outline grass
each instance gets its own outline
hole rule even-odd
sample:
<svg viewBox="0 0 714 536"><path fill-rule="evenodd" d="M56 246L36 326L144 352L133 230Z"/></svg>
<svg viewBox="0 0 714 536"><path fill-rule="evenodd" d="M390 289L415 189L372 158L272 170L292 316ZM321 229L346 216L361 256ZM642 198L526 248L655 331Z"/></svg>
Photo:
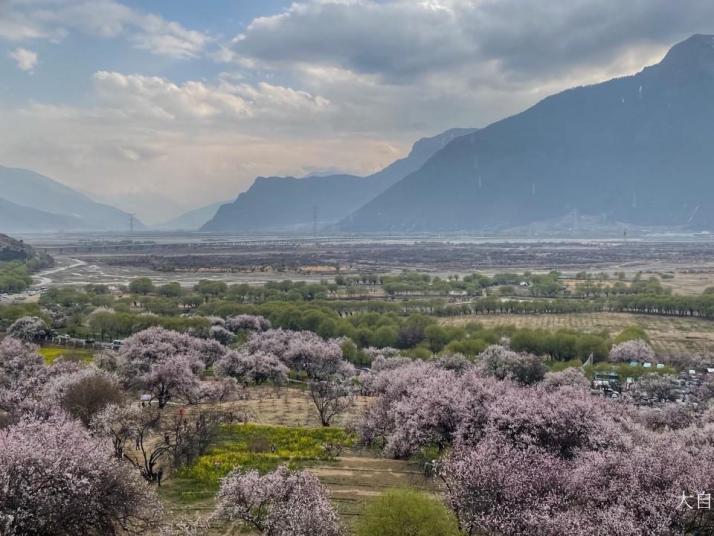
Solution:
<svg viewBox="0 0 714 536"><path fill-rule="evenodd" d="M237 467L246 470L255 469L262 473L272 471L280 465L285 464L292 468L302 468L313 462L330 462L335 460L335 455L325 449L327 445L342 445L347 448L352 445L354 438L341 429L333 428L304 428L251 424L225 425L217 442L191 466L181 469L177 474L173 494L176 498L186 501L198 500L212 495L218 489L221 479Z"/></svg>
<svg viewBox="0 0 714 536"><path fill-rule="evenodd" d="M39 353L43 358L46 364L49 365L53 364L57 358L62 357L68 360L75 361L80 361L86 363L93 361L93 355L91 351L84 349L69 348L53 346L44 346L39 349Z"/></svg>

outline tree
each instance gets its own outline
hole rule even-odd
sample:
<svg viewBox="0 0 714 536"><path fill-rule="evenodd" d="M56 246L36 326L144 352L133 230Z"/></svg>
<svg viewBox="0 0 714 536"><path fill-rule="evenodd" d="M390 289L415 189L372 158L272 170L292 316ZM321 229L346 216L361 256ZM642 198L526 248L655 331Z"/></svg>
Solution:
<svg viewBox="0 0 714 536"><path fill-rule="evenodd" d="M170 447L171 464L174 469L189 465L206 452L219 433L221 425L231 420L231 415L216 410L206 410L195 412L189 412L181 409L163 422L161 427L164 440Z"/></svg>
<svg viewBox="0 0 714 536"><path fill-rule="evenodd" d="M126 465L111 457L109 451L76 422L58 417L47 421L26 420L11 426L0 434L0 533L10 535L47 535L70 536L79 534L97 536L140 533L157 526L162 513L159 500L151 491Z"/></svg>
<svg viewBox="0 0 714 536"><path fill-rule="evenodd" d="M222 281L200 280L194 287L194 291L200 294L206 298L211 297L216 297L226 293L228 288L226 283Z"/></svg>
<svg viewBox="0 0 714 536"><path fill-rule="evenodd" d="M227 345L233 341L234 337L233 333L222 326L218 325L214 325L209 328L209 337L217 341L222 344Z"/></svg>
<svg viewBox="0 0 714 536"><path fill-rule="evenodd" d="M154 285L150 278L142 277L141 278L137 278L131 281L129 285L129 290L134 294L146 295L152 293L155 289Z"/></svg>
<svg viewBox="0 0 714 536"><path fill-rule="evenodd" d="M399 360L388 359L387 363L395 361L396 367L383 369L369 382L371 393L378 398L367 407L359 426L362 443L380 448L388 455L399 458L411 456L424 446L435 446L441 449L451 444L460 428L468 421L468 435L477 437L487 421L487 406L492 396L495 380L481 377L472 371L463 375L440 367L434 364L417 361L405 365Z"/></svg>
<svg viewBox="0 0 714 536"><path fill-rule="evenodd" d="M145 481L161 484L162 462L166 461L176 468L189 464L205 452L218 433L220 425L231 420L231 415L219 411L209 410L189 412L183 408L169 416L162 416L161 412L150 407L109 405L95 416L90 427L96 435L107 438L111 442L114 459L127 461L138 470Z"/></svg>
<svg viewBox="0 0 714 536"><path fill-rule="evenodd" d="M355 374L354 366L343 359L341 344L336 340L326 341L314 333L307 331L293 331L278 329L251 334L243 349L250 353L258 353L273 354L292 370L305 375L311 379L326 379L336 375L346 378Z"/></svg>
<svg viewBox="0 0 714 536"><path fill-rule="evenodd" d="M714 482L714 472L706 462L713 454L709 433L695 427L655 434L640 427L630 419L630 413L614 402L593 397L580 389L564 388L546 394L539 388L519 388L494 399L489 408L489 423L478 438L463 433L437 471L445 483L447 502L456 513L462 529L467 535L502 534L521 536L537 534L546 536L566 534L576 536L615 534L638 536L652 535L708 534L714 526L710 512L677 507L684 492L692 501L700 489L710 489Z"/></svg>
<svg viewBox="0 0 714 536"><path fill-rule="evenodd" d="M226 318L225 328L234 333L245 330L252 331L266 331L271 328L271 323L262 316L250 315L237 315Z"/></svg>
<svg viewBox="0 0 714 536"><path fill-rule="evenodd" d="M518 450L495 435L489 435L474 447L457 449L439 466L439 473L445 484L447 503L458 517L461 530L468 536L484 534L500 534L512 536L524 536L534 534L573 534L565 532L552 532L538 531L540 527L558 506L563 475L567 474L567 462L557 457L538 450Z"/></svg>
<svg viewBox="0 0 714 536"><path fill-rule="evenodd" d="M208 341L160 328L151 328L138 333L126 340L117 356L117 372L127 387L150 394L162 409L171 399L194 400L200 387L199 377L206 366L210 366L225 353L226 349L216 341Z"/></svg>
<svg viewBox="0 0 714 536"><path fill-rule="evenodd" d="M218 494L218 502L214 515L218 519L243 522L251 528L266 536L339 536L342 532L337 514L330 503L326 489L315 476L306 471L294 472L281 465L276 471L262 476L256 471L243 472L239 470L231 473L224 479Z"/></svg>
<svg viewBox="0 0 714 536"><path fill-rule="evenodd" d="M48 377L48 369L44 364L43 358L36 353L36 347L13 338L8 337L0 342L0 409L15 418L25 411L34 407L36 402L36 398L42 389Z"/></svg>
<svg viewBox="0 0 714 536"><path fill-rule="evenodd" d="M147 373L137 377L137 385L147 394L151 395L151 400L156 400L160 409L165 407L168 402L174 399L190 400L194 398L200 385L198 374L203 371L202 363L193 355L179 355L170 357L152 365Z"/></svg>
<svg viewBox="0 0 714 536"><path fill-rule="evenodd" d="M91 424L94 431L111 439L115 459L122 459L127 461L138 470L143 478L148 482L160 482L159 475L159 462L171 451L170 436L160 434L161 413L154 408L142 408L134 406L123 407L114 405L110 405L97 415Z"/></svg>
<svg viewBox="0 0 714 536"><path fill-rule="evenodd" d="M16 320L7 330L7 336L28 342L33 342L45 339L50 336L50 330L44 320L35 316L25 316Z"/></svg>
<svg viewBox="0 0 714 536"><path fill-rule="evenodd" d="M401 490L389 490L368 501L361 515L355 524L355 531L357 536L459 536L460 534L456 518L436 497L414 490L405 489Z"/></svg>
<svg viewBox="0 0 714 536"><path fill-rule="evenodd" d="M322 426L329 426L334 418L343 413L354 404L354 399L351 387L343 383L333 380L310 381L309 386L310 396L317 410Z"/></svg>
<svg viewBox="0 0 714 536"><path fill-rule="evenodd" d="M216 341L202 339L183 333L158 327L152 327L137 333L125 340L119 353L121 359L128 362L135 362L140 368L145 367L149 364L174 355L194 353L208 368L228 350Z"/></svg>
<svg viewBox="0 0 714 536"><path fill-rule="evenodd" d="M613 362L627 362L631 361L644 362L650 362L654 360L655 354L651 347L643 340L638 339L636 340L630 340L614 345L611 349L609 355L609 360Z"/></svg>
<svg viewBox="0 0 714 536"><path fill-rule="evenodd" d="M590 386L590 382L588 379L578 367L571 367L559 372L550 372L546 373L543 382L543 386L547 389L551 390L566 386L575 387L579 387L583 389L588 389Z"/></svg>
<svg viewBox="0 0 714 536"><path fill-rule="evenodd" d="M249 353L245 351L236 352L230 351L217 361L214 367L215 374L219 377L231 377L246 385L259 385L268 382L278 385L286 384L289 371L288 367L272 354L268 354L261 352Z"/></svg>
<svg viewBox="0 0 714 536"><path fill-rule="evenodd" d="M482 369L485 373L493 376L499 379L510 379L522 384L529 385L541 381L544 377L547 369L540 358L534 355L514 352L501 346L493 345L477 356Z"/></svg>
<svg viewBox="0 0 714 536"><path fill-rule="evenodd" d="M183 295L183 290L181 286L178 282L173 282L162 285L158 289L158 294L161 296L171 298L177 298Z"/></svg>
<svg viewBox="0 0 714 536"><path fill-rule="evenodd" d="M80 420L85 426L89 426L93 416L110 404L121 404L124 399L124 394L114 376L91 367L88 367L76 373L60 376L53 386L54 396L62 408L70 415Z"/></svg>

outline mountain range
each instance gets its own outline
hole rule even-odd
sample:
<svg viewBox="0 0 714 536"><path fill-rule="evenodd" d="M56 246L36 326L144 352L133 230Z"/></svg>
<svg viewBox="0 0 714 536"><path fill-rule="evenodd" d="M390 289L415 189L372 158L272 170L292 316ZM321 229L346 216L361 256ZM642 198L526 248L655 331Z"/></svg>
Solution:
<svg viewBox="0 0 714 536"><path fill-rule="evenodd" d="M85 195L43 175L27 170L0 166L0 231L5 232L98 231L109 231L128 230L130 215L109 205L96 202ZM135 220L135 229L145 228L141 222Z"/></svg>
<svg viewBox="0 0 714 536"><path fill-rule="evenodd" d="M456 139L437 152L420 169L406 176L339 223L338 229L349 232L398 232L499 230L580 216L599 224L714 230L714 36L696 35L672 47L661 62L632 75L589 86L571 89L547 98L523 112Z"/></svg>
<svg viewBox="0 0 714 536"><path fill-rule="evenodd" d="M578 87L550 96L522 112L479 129L453 129L415 143L410 154L367 178L343 174L305 177L258 177L249 189L232 202L201 207L162 225L162 229L202 230L206 232L309 231L313 226L350 233L391 232L461 232L572 228L581 225L600 230L628 227L699 230L714 230L714 137L710 134L714 123L714 35L695 35L671 48L660 62L631 75L588 86ZM101 203L35 172L0 167L0 231L127 230L130 214Z"/></svg>
<svg viewBox="0 0 714 536"><path fill-rule="evenodd" d="M418 169L432 156L455 138L472 133L476 129L451 129L436 136L422 139L416 142L408 155L367 178L341 174L324 176L313 176L299 179L294 177L258 177L250 188L230 204L223 205L212 219L202 227L201 231L310 230L315 222L322 227L335 224L346 215L358 209L392 185Z"/></svg>

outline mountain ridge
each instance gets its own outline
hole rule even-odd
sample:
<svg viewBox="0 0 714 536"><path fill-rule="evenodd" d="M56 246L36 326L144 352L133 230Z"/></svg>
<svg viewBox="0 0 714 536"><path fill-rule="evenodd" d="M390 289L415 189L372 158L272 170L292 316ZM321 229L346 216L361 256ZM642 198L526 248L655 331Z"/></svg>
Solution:
<svg viewBox="0 0 714 536"><path fill-rule="evenodd" d="M300 179L293 177L258 177L247 191L240 194L234 202L221 207L212 220L202 227L203 231L310 230L315 222L321 227L332 225L349 213L358 208L407 174L417 169L436 151L457 137L472 132L476 129L454 128L435 136L420 139L412 147L409 154L368 177L340 174L324 176L312 176Z"/></svg>
<svg viewBox="0 0 714 536"><path fill-rule="evenodd" d="M654 226L714 228L714 187L708 177L714 166L714 144L709 142L709 126L714 119L714 36L697 35L672 47L662 61L635 74L592 85L573 88L548 97L528 109L455 140L433 155L423 166L383 192L339 223L338 229L349 232L393 232L501 230L563 216L574 211L614 224ZM676 183L675 177L686 177L687 187Z"/></svg>
<svg viewBox="0 0 714 536"><path fill-rule="evenodd" d="M63 222L70 227L51 228L47 230L61 230L69 228L77 230L100 230L113 231L128 229L130 215L112 206L94 201L90 197L55 180L30 170L0 166L0 198L13 205L39 211L34 215L40 218L33 227L41 226L42 222L53 220L52 216L62 217ZM135 218L135 228L143 229L144 225ZM44 217L42 213L50 215Z"/></svg>

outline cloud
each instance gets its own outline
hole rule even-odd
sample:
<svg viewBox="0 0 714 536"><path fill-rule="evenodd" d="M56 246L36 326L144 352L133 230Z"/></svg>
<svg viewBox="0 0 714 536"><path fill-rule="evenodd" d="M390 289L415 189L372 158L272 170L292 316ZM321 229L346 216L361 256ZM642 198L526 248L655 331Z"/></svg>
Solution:
<svg viewBox="0 0 714 536"><path fill-rule="evenodd" d="M34 0L30 1L16 0L0 0L0 39L17 42L41 39L60 41L73 30L92 37L108 38L125 37L135 48L148 51L154 54L179 59L195 58L203 53L211 38L203 33L188 29L176 22L167 20L160 16L129 7L114 0Z"/></svg>
<svg viewBox="0 0 714 536"><path fill-rule="evenodd" d="M17 48L9 53L8 56L15 61L18 68L23 71L31 73L38 62L38 56L36 52L23 48Z"/></svg>
<svg viewBox="0 0 714 536"><path fill-rule="evenodd" d="M101 71L94 74L95 85L103 107L125 117L141 120L151 120L168 123L176 122L235 127L236 123L243 124L259 121L265 125L270 121L273 126L293 119L310 120L313 115L329 112L331 102L323 97L294 89L262 82L253 85L245 83L233 84L224 81L214 85L198 81L187 81L181 84L177 84L163 78L138 75L127 75L115 72Z"/></svg>
<svg viewBox="0 0 714 536"><path fill-rule="evenodd" d="M220 114L206 114L190 111L196 104L194 100L207 101L211 107L219 106L205 96L193 97L186 106L178 98L169 108L173 117L161 114L139 118L140 107L123 113L113 107L133 100L117 95L108 100L101 98L99 107L90 109L63 106L33 105L21 110L0 107L0 114L5 120L0 123L0 161L4 165L29 168L57 179L109 203L116 203L138 214L144 221L160 221L176 215L176 206L193 207L235 197L250 186L256 176L305 174L315 164L364 175L404 155L409 145L357 135L336 134L328 129L308 135L298 134L257 112L252 116L240 113L224 117ZM292 120L296 125L314 116L309 113L301 118ZM162 202L163 197L169 197L176 205ZM158 100L160 92L155 92L148 100Z"/></svg>
<svg viewBox="0 0 714 536"><path fill-rule="evenodd" d="M314 0L294 3L280 14L255 19L230 45L230 55L224 52L221 57L248 65L277 68L301 65L338 67L362 74L376 75L385 82L405 85L440 74L448 76L469 71L481 82L477 73L482 70L497 78L496 82L505 84L512 80L547 80L569 74L572 69L605 69L634 46L650 57L662 47L703 27L714 18L714 3L695 0L633 0L625 3L614 0L574 0L567 2L544 2L540 0Z"/></svg>

